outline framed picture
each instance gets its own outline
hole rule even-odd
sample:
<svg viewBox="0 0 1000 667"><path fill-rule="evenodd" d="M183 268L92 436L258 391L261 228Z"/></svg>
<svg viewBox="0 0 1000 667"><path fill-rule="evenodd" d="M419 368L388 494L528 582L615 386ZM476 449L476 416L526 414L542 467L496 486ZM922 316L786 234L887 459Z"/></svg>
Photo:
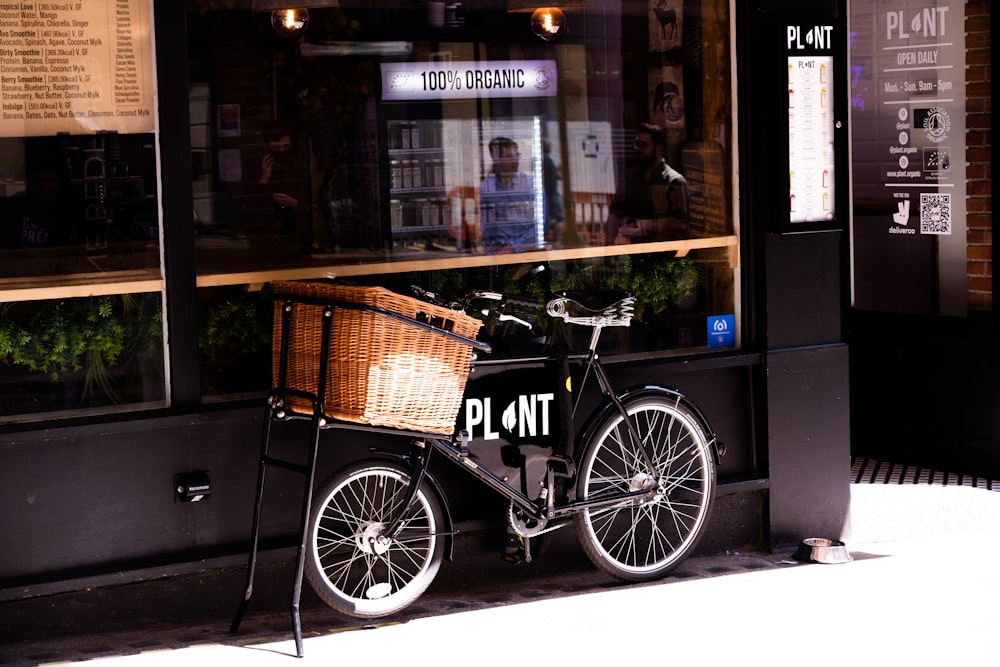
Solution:
<svg viewBox="0 0 1000 667"><path fill-rule="evenodd" d="M218 152L218 163L219 181L229 183L236 183L241 182L243 178L242 169L242 157L240 149L220 149Z"/></svg>
<svg viewBox="0 0 1000 667"><path fill-rule="evenodd" d="M683 0L649 0L649 52L665 52L682 47L683 17Z"/></svg>
<svg viewBox="0 0 1000 667"><path fill-rule="evenodd" d="M683 81L683 67L678 65L662 66L649 70L649 92L650 106L648 116L651 122L665 128L679 128L684 126L685 112Z"/></svg>
<svg viewBox="0 0 1000 667"><path fill-rule="evenodd" d="M222 104L217 106L217 132L219 137L231 138L241 136L240 104Z"/></svg>

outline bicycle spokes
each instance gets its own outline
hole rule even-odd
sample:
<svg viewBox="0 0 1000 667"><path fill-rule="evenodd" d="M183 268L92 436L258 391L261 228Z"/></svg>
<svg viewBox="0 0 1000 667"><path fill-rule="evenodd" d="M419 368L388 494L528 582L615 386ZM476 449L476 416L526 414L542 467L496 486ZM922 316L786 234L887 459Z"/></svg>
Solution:
<svg viewBox="0 0 1000 667"><path fill-rule="evenodd" d="M395 463L377 467L351 470L334 479L323 492L313 524L313 549L307 573L311 582L328 604L347 614L364 617L384 616L409 604L428 586L440 563L443 551L438 534L442 511L433 497L418 488L404 516L396 520L396 514L404 510L410 479L405 468ZM391 536L387 531L394 522L398 527Z"/></svg>
<svg viewBox="0 0 1000 667"><path fill-rule="evenodd" d="M643 579L662 575L674 567L689 553L703 532L714 490L714 469L707 442L692 415L667 398L654 395L625 405L631 427L619 414L612 414L596 432L581 462L577 496L588 499L612 492L634 491L651 483L656 492L650 499L640 497L608 507L583 512L577 519L578 530L586 552L598 566L616 576L631 579ZM652 470L646 465L647 460L652 462Z"/></svg>

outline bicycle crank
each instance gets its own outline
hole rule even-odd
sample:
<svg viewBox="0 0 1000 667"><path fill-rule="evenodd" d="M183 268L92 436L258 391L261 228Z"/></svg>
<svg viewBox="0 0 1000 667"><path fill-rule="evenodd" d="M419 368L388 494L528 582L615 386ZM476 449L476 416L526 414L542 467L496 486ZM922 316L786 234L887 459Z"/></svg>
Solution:
<svg viewBox="0 0 1000 667"><path fill-rule="evenodd" d="M560 521L550 524L548 520L544 518L535 518L526 515L523 510L511 502L508 508L508 523L514 533L520 537L533 537L556 530L566 525L568 521Z"/></svg>

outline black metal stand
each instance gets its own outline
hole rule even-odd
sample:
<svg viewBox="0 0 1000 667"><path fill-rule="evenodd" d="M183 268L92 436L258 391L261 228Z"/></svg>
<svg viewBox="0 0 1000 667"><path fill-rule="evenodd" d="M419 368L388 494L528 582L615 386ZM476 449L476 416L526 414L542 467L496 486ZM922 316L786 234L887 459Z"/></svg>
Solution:
<svg viewBox="0 0 1000 667"><path fill-rule="evenodd" d="M269 297L282 301L278 376L276 385L267 396L262 432L258 474L245 591L230 628L231 633L237 633L252 596L260 538L260 525L267 467L273 466L302 474L305 478L291 607L291 614L297 657L304 657L300 612L300 602L308 539L307 533L315 481L315 473L320 433L322 429L331 427L356 428L372 432L403 433L399 430L349 424L326 419L324 409L325 403L332 322L335 308L362 310L393 319L484 351L490 351L488 345L437 327L428 322L414 320L378 307L299 296L290 297L264 293ZM293 307L303 304L322 307L321 336L315 394L288 387L288 353ZM305 464L296 463L271 456L269 450L271 430L274 421L294 419L311 419L310 443ZM409 503L426 469L426 456L422 458L407 498ZM311 414L291 410L287 402L290 397L311 404ZM410 435L422 439L440 437L439 435L414 432Z"/></svg>
<svg viewBox="0 0 1000 667"><path fill-rule="evenodd" d="M305 475L304 495L301 514L291 606L291 613L297 656L304 657L301 628L300 605L307 541L307 525L310 514L315 478L315 470L319 439L320 418L314 417L309 451L304 465L272 457L268 453L271 423L277 410L272 404L277 397L273 394L268 397L269 403L264 420L263 433L254 510L251 544L248 560L245 592L230 628L231 633L236 634L252 597L259 543L260 523L267 466L275 466Z"/></svg>
<svg viewBox="0 0 1000 667"><path fill-rule="evenodd" d="M325 422L323 408L333 306L329 304L324 308L321 323L321 351L319 361L317 395L287 388L287 357L292 303L285 302L282 312L282 327L278 387L268 395L263 422L258 474L245 592L230 628L230 633L237 633L252 596L258 550L263 497L267 467L274 466L305 475L305 487L301 513L292 598L290 610L297 656L304 657L300 610L300 604L307 543L307 527L311 509L320 431ZM312 406L310 444L305 465L273 457L269 453L271 427L274 420L287 418L288 414L284 400L290 396L308 400Z"/></svg>

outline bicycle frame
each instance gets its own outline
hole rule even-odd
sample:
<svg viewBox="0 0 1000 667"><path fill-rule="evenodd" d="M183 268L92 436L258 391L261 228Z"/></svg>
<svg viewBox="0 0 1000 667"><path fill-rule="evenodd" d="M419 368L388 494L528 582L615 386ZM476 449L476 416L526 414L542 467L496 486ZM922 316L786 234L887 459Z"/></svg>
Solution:
<svg viewBox="0 0 1000 667"><path fill-rule="evenodd" d="M651 500L657 492L655 483L641 490L614 493L603 497L569 501L556 505L553 480L558 477L576 480L575 468L571 457L554 453L547 461L546 482L538 499L530 498L491 470L473 460L468 449L468 432L462 432L456 440L429 439L432 449L441 453L505 498L513 503L532 519L546 521L565 519L580 511L597 509L634 502L645 502ZM592 374L597 379L599 390L607 407L615 409L622 415L630 436L636 443L641 443L641 438L614 389L596 351L602 327L594 327L587 351L567 354L567 360L580 363L582 370L579 390L569 415L569 423L561 426L575 435L574 422L586 384ZM512 367L556 360L551 356L536 356L501 362ZM427 465L428 453L420 458L411 480L412 488L420 484ZM642 453L643 463L651 471L656 470L645 449L640 446L635 449ZM417 489L411 488L400 514L404 516ZM398 518L386 532L392 534L400 528ZM557 465L563 466L561 471L554 470ZM565 387L559 387L559 391L566 392ZM596 412L602 412L599 405ZM417 446L424 446L421 440Z"/></svg>

